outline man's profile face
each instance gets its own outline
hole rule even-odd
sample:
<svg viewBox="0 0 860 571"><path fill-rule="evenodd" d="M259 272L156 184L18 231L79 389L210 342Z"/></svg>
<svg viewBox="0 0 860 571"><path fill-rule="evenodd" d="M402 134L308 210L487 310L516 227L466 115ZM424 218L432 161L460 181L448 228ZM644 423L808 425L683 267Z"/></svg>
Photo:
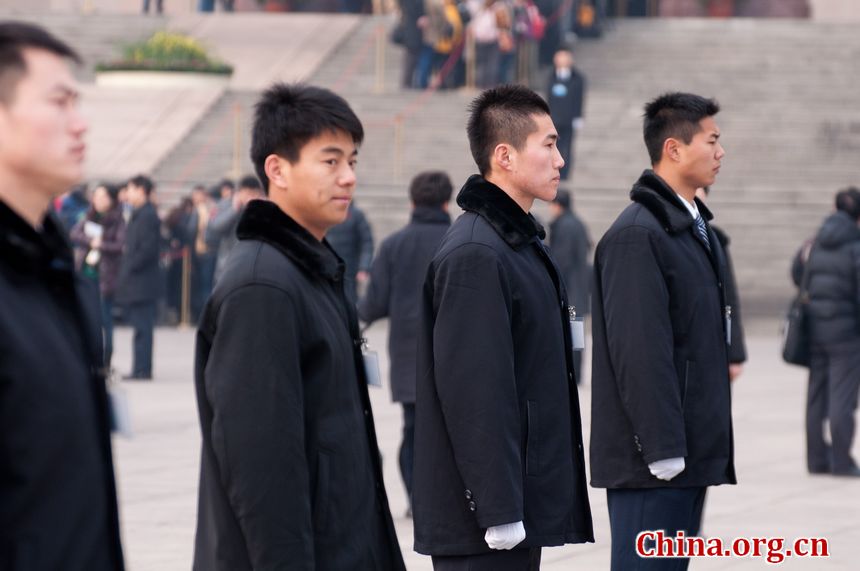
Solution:
<svg viewBox="0 0 860 571"><path fill-rule="evenodd" d="M147 197L144 188L136 185L132 183L128 183L127 187L127 200L134 208L138 208L144 205L147 201Z"/></svg>
<svg viewBox="0 0 860 571"><path fill-rule="evenodd" d="M291 164L281 157L286 185L283 203L288 207L290 215L301 225L315 236L323 236L328 229L346 220L356 181L355 169L357 158L357 148L350 134L343 131L327 131L308 141L302 148L297 162Z"/></svg>
<svg viewBox="0 0 860 571"><path fill-rule="evenodd" d="M521 149L513 151L512 176L518 191L533 198L549 202L555 198L560 180L560 170L564 163L557 146L557 132L549 115L543 114L536 114L532 116L537 128L527 138L525 143Z"/></svg>
<svg viewBox="0 0 860 571"><path fill-rule="evenodd" d="M58 196L83 179L85 151L84 135L88 127L79 110L79 92L66 59L47 51L39 49L24 49L23 54L27 70L14 87L6 102L0 102L0 168L14 175L15 179L26 185L42 189L51 196Z"/></svg>
<svg viewBox="0 0 860 571"><path fill-rule="evenodd" d="M715 181L725 152L719 141L720 131L713 117L706 117L699 122L700 129L694 136L689 145L680 145L679 149L681 158L679 165L682 176L691 187L696 188L712 185Z"/></svg>

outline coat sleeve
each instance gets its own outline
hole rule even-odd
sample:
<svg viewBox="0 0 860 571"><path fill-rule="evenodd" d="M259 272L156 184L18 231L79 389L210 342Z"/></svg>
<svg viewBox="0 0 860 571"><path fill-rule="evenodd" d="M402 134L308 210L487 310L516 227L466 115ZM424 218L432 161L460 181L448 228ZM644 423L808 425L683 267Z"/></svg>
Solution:
<svg viewBox="0 0 860 571"><path fill-rule="evenodd" d="M625 230L608 243L599 256L599 283L602 297L604 319L610 359L621 400L634 433L638 438L644 460L649 464L658 460L687 456L686 438L679 379L674 364L674 335L670 317L669 291L658 259L658 250L652 234L644 228L634 227Z"/></svg>
<svg viewBox="0 0 860 571"><path fill-rule="evenodd" d="M731 335L731 343L728 349L730 363L741 363L746 362L747 358L744 333L742 323L742 317L739 293L735 276L733 263L727 244L723 248L725 254L727 275L726 286L726 294L727 302L732 308Z"/></svg>
<svg viewBox="0 0 860 571"><path fill-rule="evenodd" d="M357 216L356 225L360 246L360 250L358 264L358 271L370 271L373 256L373 248L374 246L372 232L371 228L364 214L357 211L355 212L361 216Z"/></svg>
<svg viewBox="0 0 860 571"><path fill-rule="evenodd" d="M212 410L211 440L222 483L242 533L253 569L263 570L286 569L315 569L308 466L305 450L304 395L300 363L300 326L293 303L285 292L272 286L253 285L240 288L225 298L219 310L209 358L204 373L206 395Z"/></svg>
<svg viewBox="0 0 860 571"><path fill-rule="evenodd" d="M433 343L435 383L448 435L451 441L458 470L467 489L471 491L477 507L475 513L478 525L484 528L523 520L523 494L520 417L514 366L514 349L511 328L511 299L503 270L494 251L487 246L471 244L458 248L441 261L432 275L434 312Z"/></svg>
<svg viewBox="0 0 860 571"><path fill-rule="evenodd" d="M91 239L85 235L84 227L87 221L85 218L76 223L69 231L69 238L74 246L81 248L89 249L91 240Z"/></svg>
<svg viewBox="0 0 860 571"><path fill-rule="evenodd" d="M358 315L362 321L369 323L388 316L389 312L390 286L391 275L390 270L391 263L388 242L383 242L379 252L372 263L370 273L370 281L365 295L357 304Z"/></svg>
<svg viewBox="0 0 860 571"><path fill-rule="evenodd" d="M119 217L117 224L115 233L109 238L103 241L101 247L101 251L114 254L118 254L122 252L125 245L126 225L123 219Z"/></svg>

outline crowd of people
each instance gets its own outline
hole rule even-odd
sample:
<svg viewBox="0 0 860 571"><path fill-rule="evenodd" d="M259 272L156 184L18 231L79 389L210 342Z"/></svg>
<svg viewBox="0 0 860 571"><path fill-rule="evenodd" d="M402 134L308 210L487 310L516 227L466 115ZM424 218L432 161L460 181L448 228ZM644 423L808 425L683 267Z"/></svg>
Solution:
<svg viewBox="0 0 860 571"><path fill-rule="evenodd" d="M255 108L250 149L255 176L195 189L161 221L152 179L140 174L118 188L103 183L88 196L81 188L55 201L83 178L85 123L77 106L78 89L69 65L76 51L35 25L0 22L0 409L0 450L0 562L3 568L117 570L124 568L111 449L102 318L120 303L136 333L131 379L152 379L152 329L163 284L162 261L190 260L196 329L194 380L202 439L193 568L202 571L249 569L406 570L386 493L368 384L379 377L379 363L365 347L360 324L389 317L392 397L403 406L403 439L398 463L410 498L416 552L430 556L435 570L538 571L544 547L595 542L588 485L607 490L612 571L636 569L654 542L640 537L645 530L698 536L708 487L736 483L730 385L746 357L727 238L714 227L705 199L724 158L716 100L687 93L666 93L646 103L642 133L651 164L633 184L629 203L595 247L593 268L587 229L572 211L572 195L558 190L565 161L551 107L538 93L517 84L485 89L470 105L466 134L478 173L468 178L455 200L464 213L453 222L447 211L454 185L444 171L419 172L410 184L411 221L382 243L374 260L366 219L355 206L356 159L365 128L346 100L327 89L301 84L275 84L263 92ZM816 348L810 385L811 431L821 429L824 392L833 441L810 451L810 471L860 476L850 452L857 395L858 280L860 193L852 189L837 196L836 209L798 263L799 282L808 287ZM582 316L592 313L590 466L586 466L578 386L585 340ZM537 199L553 204L549 235L530 212ZM652 569L687 569L688 558L649 560ZM351 253L338 252L336 228Z"/></svg>

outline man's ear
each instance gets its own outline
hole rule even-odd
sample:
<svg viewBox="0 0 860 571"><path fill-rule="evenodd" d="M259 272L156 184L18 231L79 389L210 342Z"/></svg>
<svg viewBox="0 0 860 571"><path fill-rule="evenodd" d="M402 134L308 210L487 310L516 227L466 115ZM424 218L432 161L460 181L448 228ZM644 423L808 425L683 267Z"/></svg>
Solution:
<svg viewBox="0 0 860 571"><path fill-rule="evenodd" d="M500 143L495 148L491 160L492 160L491 171L493 166L497 166L501 171L509 171L513 170L516 154L515 148L505 143Z"/></svg>
<svg viewBox="0 0 860 571"><path fill-rule="evenodd" d="M289 188L289 183L291 172L291 165L288 160L275 154L269 154L264 161L264 171L270 182L270 188L273 186L278 189L285 190Z"/></svg>
<svg viewBox="0 0 860 571"><path fill-rule="evenodd" d="M681 158L681 151L682 145L678 140L670 137L665 140L663 146L663 157L674 162L680 162Z"/></svg>

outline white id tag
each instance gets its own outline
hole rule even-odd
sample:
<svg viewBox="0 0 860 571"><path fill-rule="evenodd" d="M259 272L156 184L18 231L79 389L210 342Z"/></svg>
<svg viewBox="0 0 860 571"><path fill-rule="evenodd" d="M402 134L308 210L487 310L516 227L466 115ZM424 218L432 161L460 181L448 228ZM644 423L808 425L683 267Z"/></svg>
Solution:
<svg viewBox="0 0 860 571"><path fill-rule="evenodd" d="M571 331L572 347L574 351L585 351L585 337L584 322L583 318L575 318L569 322Z"/></svg>
<svg viewBox="0 0 860 571"><path fill-rule="evenodd" d="M731 327L732 321L732 310L731 306L726 306L725 311L725 321L726 341L727 345L731 346L732 340L732 331Z"/></svg>
<svg viewBox="0 0 860 571"><path fill-rule="evenodd" d="M109 408L111 431L126 437L132 437L130 409L126 391L119 387L115 386L108 386L108 392Z"/></svg>
<svg viewBox="0 0 860 571"><path fill-rule="evenodd" d="M372 386L381 387L382 385L379 364L378 355L376 351L366 350L362 353L368 386Z"/></svg>

